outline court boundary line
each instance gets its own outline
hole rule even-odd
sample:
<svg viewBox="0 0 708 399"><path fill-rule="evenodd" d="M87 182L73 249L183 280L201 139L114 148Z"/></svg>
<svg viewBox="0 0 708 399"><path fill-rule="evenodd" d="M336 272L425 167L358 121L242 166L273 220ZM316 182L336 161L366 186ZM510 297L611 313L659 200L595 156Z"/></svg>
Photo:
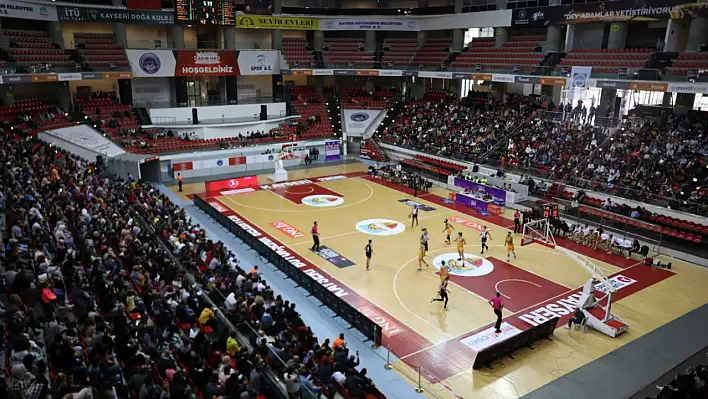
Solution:
<svg viewBox="0 0 708 399"><path fill-rule="evenodd" d="M409 329L430 342L430 339L425 335L411 326L390 313L386 308L380 305L372 300L367 296L361 295L358 291L347 284L343 283L348 289L355 293L363 299L388 314L396 320L396 321L401 323L403 328ZM263 232L267 232L267 230L263 229L260 225L256 223L251 219L246 217L238 213L242 218L248 220L248 222L257 227ZM321 268L319 265L317 265L303 254L298 251L298 253L310 262L316 267ZM331 275L339 280L339 277L332 275L328 270L322 269L325 272ZM268 260L262 259L266 263L270 263ZM236 211L228 207L232 212L236 212ZM287 277L286 277L288 280L295 281ZM290 247L287 244L286 247ZM261 257L258 255L259 259ZM297 284L294 285L298 286Z"/></svg>
<svg viewBox="0 0 708 399"><path fill-rule="evenodd" d="M568 295L579 288L583 288L578 286L578 288L570 289L565 292L544 300L533 305L527 307L516 312L514 312L504 318L517 316L517 315L527 311L540 305L546 302L552 301L558 298ZM443 341L430 346L405 356L399 358L399 360L403 360L416 354L421 353L425 351L445 343L448 341ZM450 340L458 340L458 341L466 335L471 334L478 330L485 327L486 325L473 330L452 337ZM623 271L628 270L635 267L643 264L643 262L638 262L625 269L622 269L619 273Z"/></svg>
<svg viewBox="0 0 708 399"><path fill-rule="evenodd" d="M295 210L279 209L262 208L244 204L243 204L228 197L234 196L223 195L212 197L217 199L222 197L227 198L233 203L239 206L246 208L268 212L319 212L337 209L342 209L361 204L372 198L374 194L374 188L364 180L357 177L352 177L345 180L350 180L356 181L368 187L370 191L369 195L364 199L354 203L333 207L323 207L316 209ZM272 192L272 190L257 190L260 191L267 191L281 198L285 198L277 193ZM290 201L289 202L295 205L301 205ZM339 179L342 180L346 179Z"/></svg>
<svg viewBox="0 0 708 399"><path fill-rule="evenodd" d="M455 337L441 330L440 327L436 326L424 319L419 315L408 308L401 299L398 293L396 284L398 276L403 269L410 263L414 261L417 257L414 257L401 265L394 275L392 286L395 295L400 305L408 312L415 317L451 338L442 342L446 342L455 338ZM473 296L478 298L485 302L489 300L488 299L450 280L449 284L454 285ZM578 288L570 288L553 280L544 277L535 273L529 272L540 278L551 282L569 290L563 293L572 292ZM449 247L445 247L426 252L427 253L449 250ZM550 297L530 307L532 307L545 302L557 298L555 297ZM483 327L484 325L456 336L458 337ZM503 247L503 244L493 244L489 247ZM511 317L515 315L514 311L504 317ZM508 262L511 265L525 271L530 272L528 271ZM536 249L543 252L552 252L541 249ZM564 254L556 254L562 256L568 256ZM472 246L470 243L464 247ZM525 308L519 311L523 311L529 308Z"/></svg>
<svg viewBox="0 0 708 399"><path fill-rule="evenodd" d="M321 240L323 241L327 239L337 238L345 236L359 233L360 234L365 234L358 230L353 231L339 234L326 237L322 237ZM419 218L419 220L423 220L427 218L431 218L436 216L440 216L455 211L448 210L444 211L438 212L434 215L427 215ZM402 232L398 234L402 234L406 231L414 229L411 227L407 227L408 225L407 223L403 223L399 221L395 221L402 224L407 228ZM297 246L307 244L307 242L299 242L292 244L287 246ZM378 237L375 235L367 235L370 237ZM335 206L331 208L336 208Z"/></svg>

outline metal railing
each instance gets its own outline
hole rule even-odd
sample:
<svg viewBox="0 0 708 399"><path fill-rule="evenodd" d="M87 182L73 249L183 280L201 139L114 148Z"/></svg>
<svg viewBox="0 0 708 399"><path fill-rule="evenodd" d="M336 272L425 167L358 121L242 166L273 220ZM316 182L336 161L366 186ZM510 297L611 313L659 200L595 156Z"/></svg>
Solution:
<svg viewBox="0 0 708 399"><path fill-rule="evenodd" d="M204 106L227 105L258 104L275 102L272 95L254 95L252 96L243 96L238 98L237 104L230 103L225 99L219 96L194 97L190 97L187 104L175 102L174 100L170 101L134 100L134 107L144 107L148 109L174 108Z"/></svg>
<svg viewBox="0 0 708 399"><path fill-rule="evenodd" d="M128 40L126 44L126 48L131 49L178 49L178 46L175 40L159 39L161 40ZM190 50L199 49L225 49L223 41L184 41L184 49ZM235 49L260 49L264 47L258 42L246 41L236 41L235 45ZM264 43L265 47L270 47L265 44Z"/></svg>

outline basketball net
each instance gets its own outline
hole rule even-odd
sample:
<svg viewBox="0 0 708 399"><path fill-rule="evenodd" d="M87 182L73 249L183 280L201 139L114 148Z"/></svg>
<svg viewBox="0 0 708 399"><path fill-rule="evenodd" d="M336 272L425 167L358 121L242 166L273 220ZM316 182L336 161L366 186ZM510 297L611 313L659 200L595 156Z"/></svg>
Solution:
<svg viewBox="0 0 708 399"><path fill-rule="evenodd" d="M523 229L523 233L521 241L521 246L523 246L536 242L555 248L556 244L554 237L552 233L548 219L541 219L524 224Z"/></svg>

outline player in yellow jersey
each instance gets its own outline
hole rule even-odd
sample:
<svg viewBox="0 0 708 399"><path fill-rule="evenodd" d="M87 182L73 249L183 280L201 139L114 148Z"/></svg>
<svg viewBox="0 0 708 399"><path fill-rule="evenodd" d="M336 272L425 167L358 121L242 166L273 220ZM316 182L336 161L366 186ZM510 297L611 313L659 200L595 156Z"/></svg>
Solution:
<svg viewBox="0 0 708 399"><path fill-rule="evenodd" d="M515 260L516 258L515 250L514 246L513 237L511 232L508 232L508 233L505 239L505 246L507 250L507 262L511 261L510 260L510 255L513 254Z"/></svg>
<svg viewBox="0 0 708 399"><path fill-rule="evenodd" d="M418 258L418 262L419 268L418 266L418 271L422 271L422 265L425 264L427 268L428 267L429 267L428 263L424 259L426 252L425 246L422 241L420 244Z"/></svg>
<svg viewBox="0 0 708 399"><path fill-rule="evenodd" d="M445 243L449 245L451 244L451 239L450 235L452 234L452 230L454 230L454 228L449 222L446 218L444 221L444 226L443 233L446 233L446 238Z"/></svg>
<svg viewBox="0 0 708 399"><path fill-rule="evenodd" d="M458 236L456 240L457 249L458 255L459 256L458 261L463 262L464 265L464 246L466 245L466 241L463 237L462 232L458 232Z"/></svg>
<svg viewBox="0 0 708 399"><path fill-rule="evenodd" d="M441 267L440 270L440 278L441 282L449 278L449 268L445 263L445 261L442 261Z"/></svg>

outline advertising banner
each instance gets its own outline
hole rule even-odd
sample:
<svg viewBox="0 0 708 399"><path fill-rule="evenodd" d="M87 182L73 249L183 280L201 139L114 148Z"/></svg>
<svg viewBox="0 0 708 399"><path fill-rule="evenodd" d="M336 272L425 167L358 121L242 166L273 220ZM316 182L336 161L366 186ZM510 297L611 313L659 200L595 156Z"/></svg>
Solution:
<svg viewBox="0 0 708 399"><path fill-rule="evenodd" d="M176 60L173 51L169 50L126 50L132 71L135 77L171 77L175 75Z"/></svg>
<svg viewBox="0 0 708 399"><path fill-rule="evenodd" d="M320 29L318 20L314 18L299 17L277 16L239 15L236 19L236 24L237 28L250 29L267 29L290 30L311 30L315 31Z"/></svg>
<svg viewBox="0 0 708 399"><path fill-rule="evenodd" d="M238 54L236 51L221 50L177 50L175 54L176 63L174 76L222 76L239 75Z"/></svg>
<svg viewBox="0 0 708 399"><path fill-rule="evenodd" d="M327 141L325 144L325 161L336 160L340 159L340 140L334 140L332 141Z"/></svg>
<svg viewBox="0 0 708 399"><path fill-rule="evenodd" d="M119 8L98 8L78 6L71 7L63 6L57 6L58 21L83 22L120 23L135 24L158 25L174 25L174 11L138 10L131 10Z"/></svg>
<svg viewBox="0 0 708 399"><path fill-rule="evenodd" d="M320 19L319 23L320 29L324 31L369 30L394 31L421 31L419 20L395 19L364 18L366 19Z"/></svg>
<svg viewBox="0 0 708 399"><path fill-rule="evenodd" d="M459 193L456 195L455 204L462 205L474 209L480 212L487 212L489 203L475 198L471 196Z"/></svg>
<svg viewBox="0 0 708 399"><path fill-rule="evenodd" d="M205 182L205 192L210 193L221 192L225 190L232 190L256 187L258 186L258 181L257 176L244 176L246 177Z"/></svg>
<svg viewBox="0 0 708 399"><path fill-rule="evenodd" d="M0 0L0 16L10 18L26 19L48 21L58 21L57 9L54 5L42 5L34 3L28 3L10 0Z"/></svg>
<svg viewBox="0 0 708 399"><path fill-rule="evenodd" d="M584 88L588 87L588 81L590 77L592 71L592 67L576 66L572 66L571 72L570 83L570 88Z"/></svg>
<svg viewBox="0 0 708 399"><path fill-rule="evenodd" d="M640 2L625 0L618 1L587 3L557 6L514 9L512 15L512 26L545 26L552 24L627 21L651 21L673 19L682 19L686 17L703 17L708 16L708 8L704 2L687 2L683 0L644 0Z"/></svg>
<svg viewBox="0 0 708 399"><path fill-rule="evenodd" d="M492 197L492 201L497 205L504 206L506 202L506 191L498 188L474 182L466 179L454 178L454 186L464 189L468 189L473 192L483 192L488 194Z"/></svg>
<svg viewBox="0 0 708 399"><path fill-rule="evenodd" d="M377 110L355 109L344 109L343 113L344 115L344 129L347 134L355 136L360 136L364 134L367 129L378 115L383 111Z"/></svg>
<svg viewBox="0 0 708 399"><path fill-rule="evenodd" d="M274 50L253 51L245 50L241 50L238 54L238 65L241 75L271 75L280 73L279 60L279 56L278 51Z"/></svg>

